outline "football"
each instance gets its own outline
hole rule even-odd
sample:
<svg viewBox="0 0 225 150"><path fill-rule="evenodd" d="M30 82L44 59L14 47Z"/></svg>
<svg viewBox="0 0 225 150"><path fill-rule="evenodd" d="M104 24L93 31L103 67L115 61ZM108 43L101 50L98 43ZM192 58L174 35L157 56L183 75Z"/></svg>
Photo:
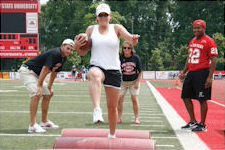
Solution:
<svg viewBox="0 0 225 150"><path fill-rule="evenodd" d="M80 47L81 50L86 50L91 49L92 45L92 41L93 40L89 39L87 40L85 45Z"/></svg>
<svg viewBox="0 0 225 150"><path fill-rule="evenodd" d="M91 48L92 44L91 38L90 40L87 35L88 34L82 33L78 35L77 35L76 39L81 39L79 38L84 37L86 40L86 44L83 46L79 48L82 50L86 50Z"/></svg>

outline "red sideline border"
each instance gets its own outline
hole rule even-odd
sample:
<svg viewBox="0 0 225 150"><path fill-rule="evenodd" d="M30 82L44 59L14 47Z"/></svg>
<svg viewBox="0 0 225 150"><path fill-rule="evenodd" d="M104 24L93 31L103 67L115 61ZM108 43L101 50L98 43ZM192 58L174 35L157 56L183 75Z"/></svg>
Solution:
<svg viewBox="0 0 225 150"><path fill-rule="evenodd" d="M225 108L219 105L212 103L208 102L208 112L207 116L206 123L208 130L207 132L197 132L198 136L206 143L206 145L212 149L225 149L225 134L223 130L225 127L225 119L224 121L225 115ZM186 122L189 122L189 116L184 105L183 100L179 97L181 97L181 90L175 87L156 87L156 88L167 101L177 112ZM199 122L200 118L200 106L198 102L198 101L193 100L195 111L196 118Z"/></svg>

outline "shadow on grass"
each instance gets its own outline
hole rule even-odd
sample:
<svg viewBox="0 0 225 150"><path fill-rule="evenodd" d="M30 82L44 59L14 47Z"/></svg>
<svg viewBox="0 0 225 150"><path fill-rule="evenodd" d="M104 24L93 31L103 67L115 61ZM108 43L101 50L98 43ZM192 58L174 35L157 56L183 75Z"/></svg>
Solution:
<svg viewBox="0 0 225 150"><path fill-rule="evenodd" d="M27 134L28 132L28 130L26 129L8 129L6 130L0 130L0 135L1 133L10 134Z"/></svg>

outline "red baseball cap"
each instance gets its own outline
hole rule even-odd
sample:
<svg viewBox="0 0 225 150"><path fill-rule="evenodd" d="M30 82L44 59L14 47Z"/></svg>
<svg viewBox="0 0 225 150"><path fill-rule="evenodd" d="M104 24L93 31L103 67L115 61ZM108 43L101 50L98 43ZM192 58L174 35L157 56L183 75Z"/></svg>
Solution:
<svg viewBox="0 0 225 150"><path fill-rule="evenodd" d="M206 31L206 22L204 20L198 19L197 21L196 19L193 23L193 25L201 25Z"/></svg>

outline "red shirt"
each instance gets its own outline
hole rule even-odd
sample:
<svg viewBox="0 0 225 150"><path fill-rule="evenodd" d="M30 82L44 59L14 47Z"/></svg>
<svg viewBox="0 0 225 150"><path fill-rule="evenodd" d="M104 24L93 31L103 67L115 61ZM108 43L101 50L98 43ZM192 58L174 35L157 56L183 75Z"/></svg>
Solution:
<svg viewBox="0 0 225 150"><path fill-rule="evenodd" d="M189 56L188 61L188 67L189 71L196 71L201 69L205 69L210 67L210 57L217 57L218 55L217 46L215 42L212 38L207 35L203 35L200 39L197 39L196 37L191 40L188 47L189 51L188 49Z"/></svg>

